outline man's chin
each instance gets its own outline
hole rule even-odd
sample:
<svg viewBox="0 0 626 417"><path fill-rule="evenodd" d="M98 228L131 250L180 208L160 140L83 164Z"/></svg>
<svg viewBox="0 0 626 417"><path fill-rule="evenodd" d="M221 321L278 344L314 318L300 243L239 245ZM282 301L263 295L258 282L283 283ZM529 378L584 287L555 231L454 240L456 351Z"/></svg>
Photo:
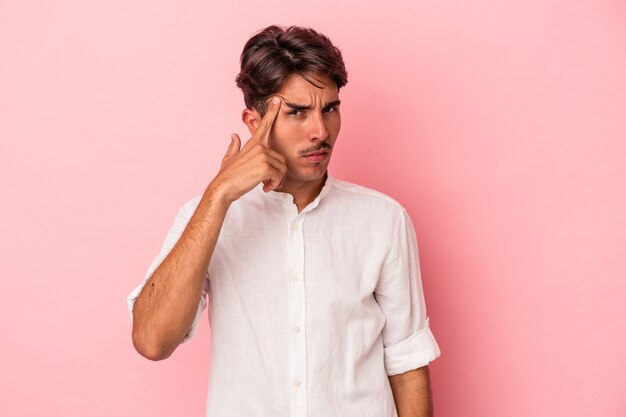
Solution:
<svg viewBox="0 0 626 417"><path fill-rule="evenodd" d="M321 164L316 167L309 168L300 173L300 177L302 181L314 181L318 180L323 177L326 173L327 169L327 164Z"/></svg>
<svg viewBox="0 0 626 417"><path fill-rule="evenodd" d="M293 181L298 182L309 182L316 181L324 177L325 173L326 175L327 167L325 163L322 167L321 163L320 165L314 169L308 168L306 169L302 169L297 172L289 174L288 175Z"/></svg>

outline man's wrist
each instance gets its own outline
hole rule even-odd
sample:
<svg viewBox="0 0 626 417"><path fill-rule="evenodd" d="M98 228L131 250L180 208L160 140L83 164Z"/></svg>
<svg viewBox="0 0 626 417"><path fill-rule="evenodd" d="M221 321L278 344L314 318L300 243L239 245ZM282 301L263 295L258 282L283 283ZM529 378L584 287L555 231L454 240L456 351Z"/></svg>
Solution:
<svg viewBox="0 0 626 417"><path fill-rule="evenodd" d="M213 180L207 187L205 191L203 196L203 200L217 204L227 209L234 200L232 197L227 184Z"/></svg>

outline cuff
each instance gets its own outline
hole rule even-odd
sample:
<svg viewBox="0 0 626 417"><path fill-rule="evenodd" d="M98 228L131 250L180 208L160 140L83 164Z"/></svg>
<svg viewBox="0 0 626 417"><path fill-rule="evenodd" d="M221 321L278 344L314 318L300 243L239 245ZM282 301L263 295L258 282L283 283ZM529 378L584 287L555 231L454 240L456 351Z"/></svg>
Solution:
<svg viewBox="0 0 626 417"><path fill-rule="evenodd" d="M181 342L182 343L188 342L190 340L194 337L198 330L200 321L202 314L208 303L204 294L203 294L200 299L194 320L193 321L190 329L186 335ZM127 301L128 308L130 315L130 319L132 323L133 319L134 304L147 280L147 279L139 286L128 296Z"/></svg>
<svg viewBox="0 0 626 417"><path fill-rule="evenodd" d="M384 358L386 371L388 376L399 374L425 366L438 357L441 353L436 341L429 327L428 318L424 327L401 342L389 347L384 348Z"/></svg>

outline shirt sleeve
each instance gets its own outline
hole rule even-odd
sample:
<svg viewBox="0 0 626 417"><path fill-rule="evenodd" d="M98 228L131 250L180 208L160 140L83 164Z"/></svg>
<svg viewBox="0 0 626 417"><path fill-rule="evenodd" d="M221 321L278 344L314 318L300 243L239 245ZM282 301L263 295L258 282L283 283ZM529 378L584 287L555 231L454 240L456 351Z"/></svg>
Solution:
<svg viewBox="0 0 626 417"><path fill-rule="evenodd" d="M141 284L138 285L129 295L127 300L131 321L133 320L133 314L134 304L144 286L155 271L170 252L181 236L185 229L199 202L200 197L196 197L185 204L178 212L174 219L173 225L169 228L159 254L154 259L150 265ZM188 333L182 341L183 343L189 341L197 332L202 312L207 307L208 279L208 271L206 272L204 284L195 317Z"/></svg>
<svg viewBox="0 0 626 417"><path fill-rule="evenodd" d="M438 357L441 352L431 331L426 311L421 279L417 242L414 229L408 213L402 208L402 214L394 229L394 235L391 249L381 270L381 274L375 290L375 297L386 318L382 333L383 340L385 369L389 376L403 373L426 365Z"/></svg>

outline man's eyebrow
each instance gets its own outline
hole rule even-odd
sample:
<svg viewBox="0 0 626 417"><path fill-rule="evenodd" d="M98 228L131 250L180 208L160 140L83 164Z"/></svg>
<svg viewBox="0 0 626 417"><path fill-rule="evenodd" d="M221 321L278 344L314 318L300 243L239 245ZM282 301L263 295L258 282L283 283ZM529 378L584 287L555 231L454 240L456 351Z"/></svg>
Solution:
<svg viewBox="0 0 626 417"><path fill-rule="evenodd" d="M300 104L292 103L285 101L283 103L292 109L297 110L309 110L313 107L312 106L304 104ZM334 100L324 105L324 108L340 105L341 101L339 100Z"/></svg>

